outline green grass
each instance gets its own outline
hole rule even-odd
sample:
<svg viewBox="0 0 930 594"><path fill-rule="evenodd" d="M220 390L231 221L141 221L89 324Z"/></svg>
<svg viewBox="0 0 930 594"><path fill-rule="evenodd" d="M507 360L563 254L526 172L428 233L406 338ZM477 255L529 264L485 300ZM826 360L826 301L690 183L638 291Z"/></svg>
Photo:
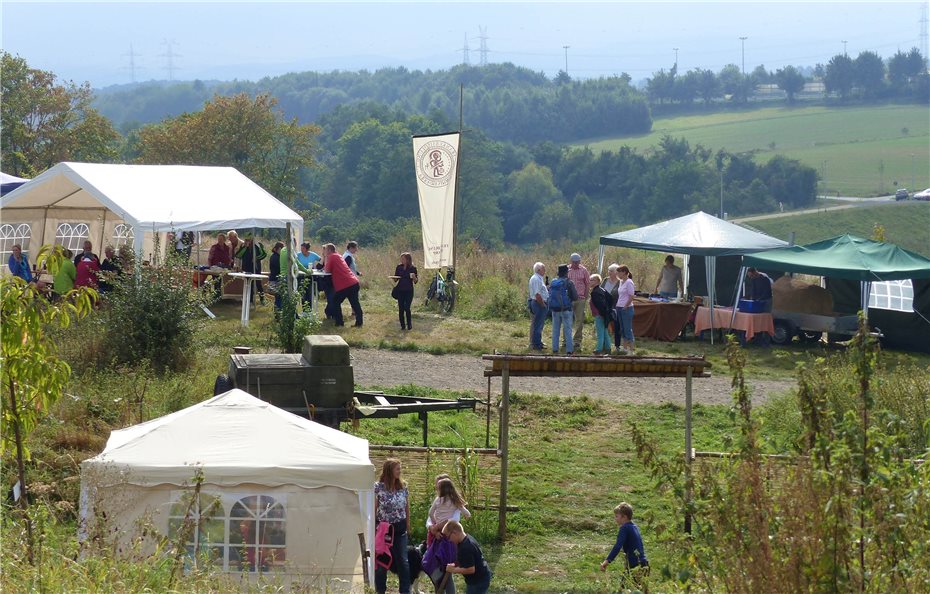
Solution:
<svg viewBox="0 0 930 594"><path fill-rule="evenodd" d="M644 152L656 147L663 136L684 137L691 143L738 153L756 151L756 160L763 162L778 154L796 159L816 169L827 181L820 188L820 193L860 196L868 196L894 193L894 182L915 192L930 186L930 111L925 105L882 105L843 108L815 107L767 107L762 109L656 118L650 135L589 139L574 144L598 150L614 150L625 144Z"/></svg>
<svg viewBox="0 0 930 594"><path fill-rule="evenodd" d="M884 226L886 240L930 258L930 202L900 202L870 205L854 208L750 221L748 225L776 237L787 240L791 231L795 232L795 243L805 244L847 233L871 239L874 224Z"/></svg>

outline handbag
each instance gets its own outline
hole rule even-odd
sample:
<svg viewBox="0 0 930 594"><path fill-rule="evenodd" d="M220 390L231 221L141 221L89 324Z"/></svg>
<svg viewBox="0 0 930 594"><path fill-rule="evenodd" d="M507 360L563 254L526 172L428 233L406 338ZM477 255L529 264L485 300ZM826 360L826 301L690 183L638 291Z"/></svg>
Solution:
<svg viewBox="0 0 930 594"><path fill-rule="evenodd" d="M398 300L400 299L400 294L399 287L395 285L393 289L392 288L391 296L393 299Z"/></svg>

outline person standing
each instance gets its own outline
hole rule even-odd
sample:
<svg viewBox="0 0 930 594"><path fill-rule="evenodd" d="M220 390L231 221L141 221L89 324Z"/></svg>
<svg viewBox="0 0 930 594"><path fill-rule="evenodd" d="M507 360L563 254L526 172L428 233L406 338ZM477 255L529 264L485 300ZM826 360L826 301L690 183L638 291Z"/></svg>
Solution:
<svg viewBox="0 0 930 594"><path fill-rule="evenodd" d="M542 351L546 347L542 342L542 331L548 312L548 305L549 294L544 277L546 270L545 265L541 262L535 262L534 267L534 272L529 281L528 308L531 314L530 337L530 348L537 351Z"/></svg>
<svg viewBox="0 0 930 594"><path fill-rule="evenodd" d="M273 246L271 256L269 260L269 287L274 295L274 306L275 310L280 309L282 304L282 293L286 291L286 269L285 272L285 284L280 283L282 279L281 264L281 252L285 245L283 241L277 241ZM285 266L288 261L285 260Z"/></svg>
<svg viewBox="0 0 930 594"><path fill-rule="evenodd" d="M331 273L332 286L333 290L332 299L328 302L326 310L328 316L334 318L336 326L345 326L341 306L344 300L348 299L355 317L355 327L361 327L363 323L363 312L359 300L359 280L353 273L346 262L337 252L334 244L330 243L324 246L324 254L325 260L324 271Z"/></svg>
<svg viewBox="0 0 930 594"><path fill-rule="evenodd" d="M410 594L410 576L407 552L408 534L410 530L410 516L409 495L406 483L401 477L401 463L398 459L389 458L384 461L379 481L374 484L376 533L378 524L388 523L393 528L393 539L390 546L393 562L397 570L400 594ZM388 569L379 565L375 569L375 589L378 594L385 594ZM339 258L334 245L332 253Z"/></svg>
<svg viewBox="0 0 930 594"><path fill-rule="evenodd" d="M623 551L626 563L627 572L640 568L634 575L634 580L638 582L644 575L648 575L649 564L645 553L642 539L639 528L633 521L633 508L628 502L622 502L614 508L615 521L619 527L617 538L615 544L607 557L600 565L601 571L606 571L608 565Z"/></svg>
<svg viewBox="0 0 930 594"><path fill-rule="evenodd" d="M760 272L754 267L747 268L747 277L745 297L750 300L761 302L761 312L771 312L772 308L772 286L773 282L769 276L764 273Z"/></svg>
<svg viewBox="0 0 930 594"><path fill-rule="evenodd" d="M568 277L575 286L578 298L573 304L573 344L575 352L581 352L582 348L583 330L586 313L586 307L589 297L589 283L590 274L587 268L583 265L581 256L577 253L572 253L570 257L570 263L568 273Z"/></svg>
<svg viewBox="0 0 930 594"><path fill-rule="evenodd" d="M244 243L241 243L236 256L241 262L243 272L253 274L261 274L262 270L261 261L267 257L267 253L262 243L254 241L252 234L247 234ZM261 306L265 304L265 296L263 282L259 279L244 279L248 282L254 282L258 292ZM254 292L252 292L250 298L254 300Z"/></svg>
<svg viewBox="0 0 930 594"><path fill-rule="evenodd" d="M617 272L620 282L615 309L620 328L621 342L620 354L633 354L634 350L633 319L634 315L633 299L635 291L635 286L629 268L625 265L618 265Z"/></svg>
<svg viewBox="0 0 930 594"><path fill-rule="evenodd" d="M578 299L578 294L572 281L568 279L568 266L563 264L558 266L557 278L552 281L549 288L549 298L548 305L552 318L552 352L556 355L559 351L559 335L561 331L565 345L565 351L568 356L574 354L574 347L572 334L573 306Z"/></svg>
<svg viewBox="0 0 930 594"><path fill-rule="evenodd" d="M115 249L109 245L105 247L105 258L100 266L101 270L99 284L99 289L101 293L106 293L112 291L114 282L122 275L122 266L115 254Z"/></svg>
<svg viewBox="0 0 930 594"><path fill-rule="evenodd" d="M449 520L441 533L457 545L457 558L456 563L449 563L446 568L446 572L462 575L466 584L466 594L484 594L488 591L493 574L488 565L478 542L471 536L466 534L461 524L454 520Z"/></svg>
<svg viewBox="0 0 930 594"><path fill-rule="evenodd" d="M411 306L414 296L414 286L418 281L417 269L412 263L412 257L410 253L406 252L401 254L400 259L401 261L396 268L394 277L395 286L392 292L392 296L398 301L398 313L401 330L411 330Z"/></svg>
<svg viewBox="0 0 930 594"><path fill-rule="evenodd" d="M671 255L667 255L659 276L657 280L654 293L658 293L660 297L668 299L676 299L679 294L684 295L684 291L682 269L674 264L674 257Z"/></svg>
<svg viewBox="0 0 930 594"><path fill-rule="evenodd" d="M231 268L235 268L236 264L235 260L239 257L237 255L243 243L239 239L237 231L231 230L226 233L228 239L231 258Z"/></svg>
<svg viewBox="0 0 930 594"><path fill-rule="evenodd" d="M589 280L591 293L590 304L590 308L595 319L596 337L597 341L594 353L596 355L600 354L609 355L611 351L611 342L608 329L613 303L611 294L601 286L601 277L597 274L592 274Z"/></svg>
<svg viewBox="0 0 930 594"><path fill-rule="evenodd" d="M26 255L22 253L22 248L20 244L14 244L11 249L11 254L8 261L8 266L10 273L14 276L21 278L28 283L33 282L33 277L29 263Z"/></svg>
<svg viewBox="0 0 930 594"><path fill-rule="evenodd" d="M349 241L346 246L346 250L342 256L345 261L354 275L358 277L362 275L358 272L357 261L358 243L354 241Z"/></svg>

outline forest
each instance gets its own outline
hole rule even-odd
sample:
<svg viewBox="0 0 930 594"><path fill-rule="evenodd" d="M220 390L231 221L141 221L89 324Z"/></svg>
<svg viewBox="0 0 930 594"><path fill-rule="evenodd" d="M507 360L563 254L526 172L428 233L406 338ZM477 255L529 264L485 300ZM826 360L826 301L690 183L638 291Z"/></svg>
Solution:
<svg viewBox="0 0 930 594"><path fill-rule="evenodd" d="M418 207L412 166L411 135L458 130L459 120L448 109L463 87L466 113L486 114L488 119L468 117L463 136L460 187L459 238L489 247L586 237L602 229L647 223L701 209L716 213L722 190L730 216L805 206L815 201L817 171L792 160L778 157L761 166L748 155L715 152L668 136L657 150L641 153L625 148L612 153L568 148L561 141L593 134L616 134L650 130L652 116L645 97L630 86L628 76L582 82L552 80L511 65L453 69L436 75L385 70L374 73L301 74L275 79L276 91L253 94L238 82L209 89L202 82L163 88L167 92L215 93L205 102L184 113L141 125L120 125L93 106L89 88L57 81L55 74L30 68L24 59L4 54L3 150L9 173L31 177L62 160L234 166L304 215L314 240L342 242L350 237L371 246L403 233L416 245ZM375 98L343 103L309 121L306 111L293 110L294 102L322 84L334 84L334 91ZM430 85L417 85L419 77L441 82L428 100ZM419 102L429 112L421 113L412 104Z"/></svg>

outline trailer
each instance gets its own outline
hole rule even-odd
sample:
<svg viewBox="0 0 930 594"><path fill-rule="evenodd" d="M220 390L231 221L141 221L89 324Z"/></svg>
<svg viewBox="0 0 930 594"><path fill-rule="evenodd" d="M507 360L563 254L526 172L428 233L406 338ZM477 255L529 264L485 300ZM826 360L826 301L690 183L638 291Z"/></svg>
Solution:
<svg viewBox="0 0 930 594"><path fill-rule="evenodd" d="M858 327L858 320L857 315L847 315L837 314L832 316L786 311L772 310L774 330L772 342L779 345L789 344L796 335L803 342L814 343L819 342L825 333L830 343L847 340L856 334Z"/></svg>
<svg viewBox="0 0 930 594"><path fill-rule="evenodd" d="M370 418L392 418L402 414L418 413L424 424L424 442L426 438L427 416L429 412L445 410L475 410L477 400L473 398L461 398L454 400L388 394L378 391L356 391L348 344L338 335L312 335L305 337L302 354L231 354L228 373L217 376L214 388L215 396L236 387L289 412L338 429L341 422Z"/></svg>

